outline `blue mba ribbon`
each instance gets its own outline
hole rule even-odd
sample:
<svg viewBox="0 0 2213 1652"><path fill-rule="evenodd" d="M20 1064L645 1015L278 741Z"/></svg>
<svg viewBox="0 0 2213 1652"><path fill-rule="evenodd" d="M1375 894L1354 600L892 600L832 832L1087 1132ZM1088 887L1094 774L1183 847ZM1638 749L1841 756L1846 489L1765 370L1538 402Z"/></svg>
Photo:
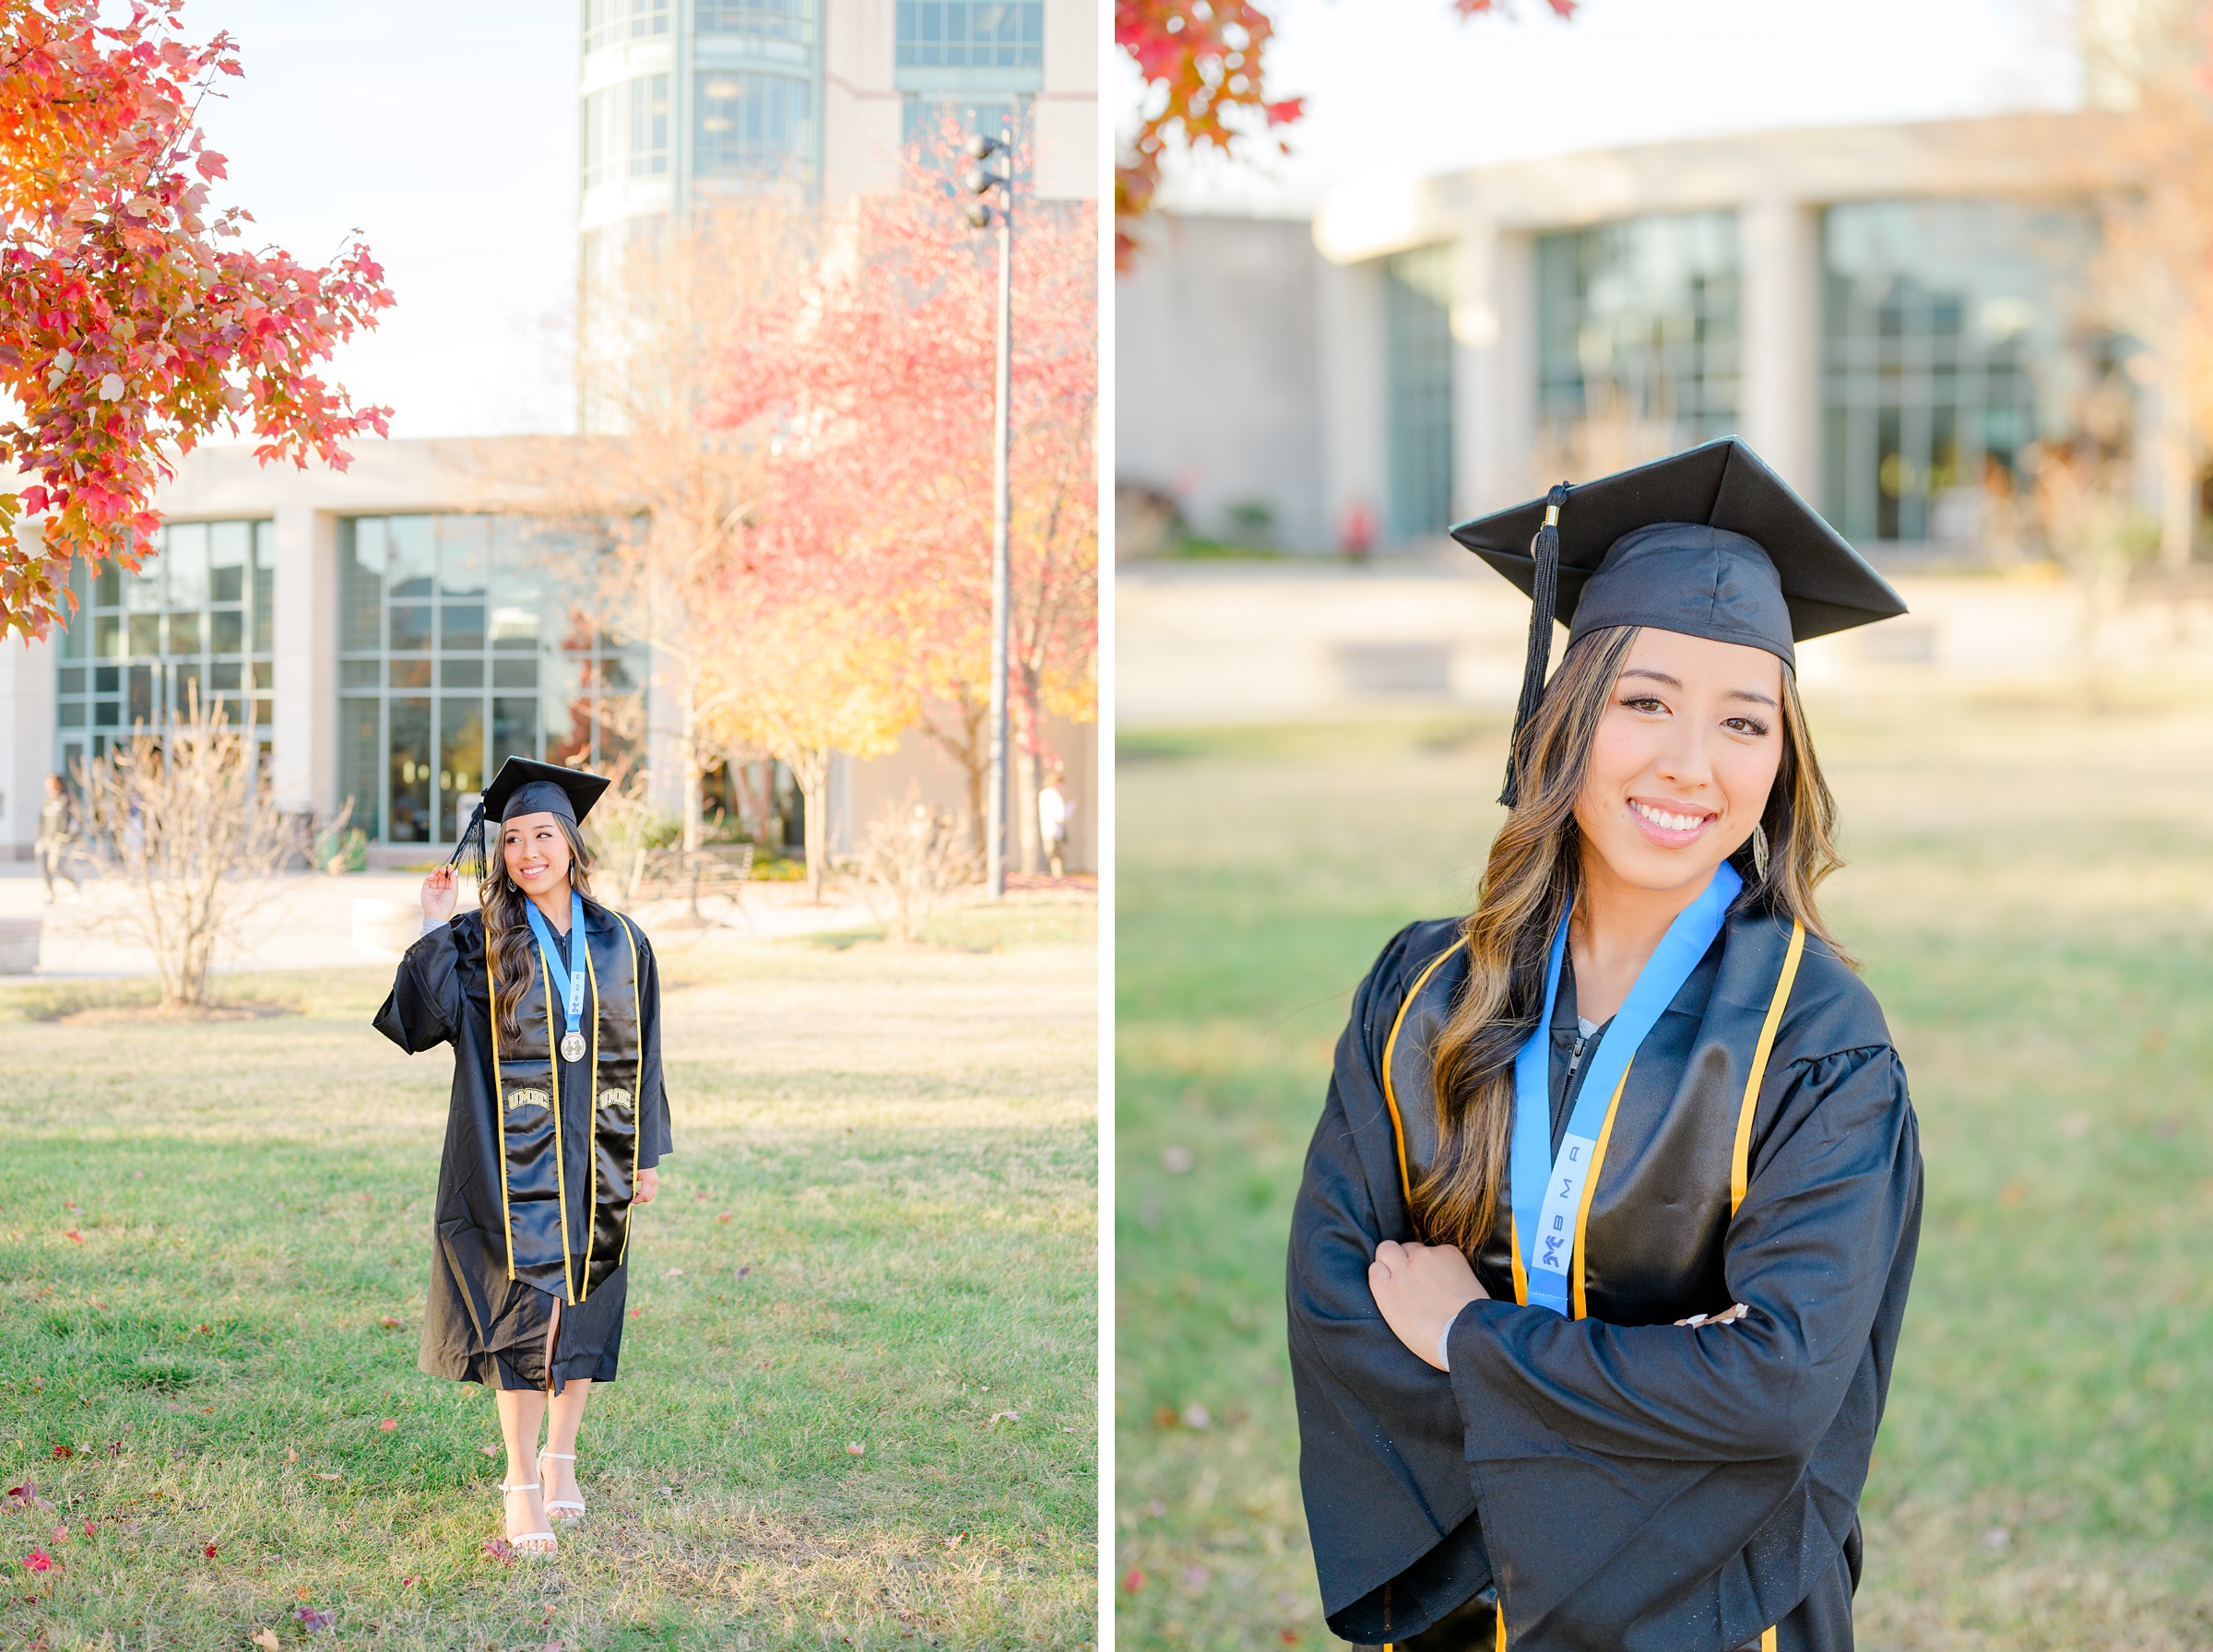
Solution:
<svg viewBox="0 0 2213 1652"><path fill-rule="evenodd" d="M563 1038L578 1025L582 1016L586 973L581 966L572 972L562 962L559 945L535 902L525 900L526 913L538 942L556 997L563 1006ZM573 891L571 936L574 944L581 945L582 907L580 895Z"/></svg>
<svg viewBox="0 0 2213 1652"><path fill-rule="evenodd" d="M1556 1160L1550 1150L1549 1073L1551 1025L1572 913L1563 917L1550 951L1539 1024L1515 1057L1515 1101L1509 1174L1516 1239L1526 1277L1528 1302L1569 1316L1569 1279L1584 1192L1606 1116L1639 1045L1708 950L1742 888L1741 877L1724 860L1705 891L1675 918L1647 962L1620 1009L1587 1056L1582 1081Z"/></svg>

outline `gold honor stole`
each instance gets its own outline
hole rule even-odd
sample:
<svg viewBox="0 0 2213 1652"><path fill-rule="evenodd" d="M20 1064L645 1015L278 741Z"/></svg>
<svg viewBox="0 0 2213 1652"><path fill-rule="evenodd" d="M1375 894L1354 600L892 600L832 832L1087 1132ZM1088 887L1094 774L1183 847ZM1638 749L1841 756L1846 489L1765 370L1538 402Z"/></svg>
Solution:
<svg viewBox="0 0 2213 1652"><path fill-rule="evenodd" d="M516 1014L519 1036L504 1040L496 1012L491 1017L491 1042L501 1151L503 1210L510 1280L520 1280L576 1304L620 1268L626 1253L637 1152L637 1099L643 1078L636 936L626 917L586 908L581 950L588 985L587 1098L570 1097L566 1115L588 1117L588 1163L576 1167L590 1182L583 1233L573 1232L567 1185L570 1154L562 1151L558 1123L564 1114L547 963L528 929L520 936L535 965ZM486 950L487 988L497 1003L490 944Z"/></svg>
<svg viewBox="0 0 2213 1652"><path fill-rule="evenodd" d="M1785 956L1756 1045L1740 1106L1732 1154L1730 1210L1734 1218L1747 1190L1750 1139L1758 1095L1779 1027L1801 961L1805 941L1804 926L1794 920ZM1391 1079L1391 1056L1407 1012L1434 972L1466 943L1460 940L1426 965L1405 997L1387 1040L1382 1066L1382 1088L1391 1121L1404 1206L1411 1214L1412 1201L1403 1129ZM1615 1115L1628 1076L1626 1069L1610 1100L1579 1206L1572 1258L1573 1319L1585 1317L1584 1268L1585 1227ZM1527 1304L1527 1283L1517 1235L1510 1246L1516 1302ZM1509 1643L1503 1592L1497 1616L1496 1652L1506 1652ZM1763 1631L1757 1643L1760 1652L1777 1652L1778 1631L1771 1625Z"/></svg>

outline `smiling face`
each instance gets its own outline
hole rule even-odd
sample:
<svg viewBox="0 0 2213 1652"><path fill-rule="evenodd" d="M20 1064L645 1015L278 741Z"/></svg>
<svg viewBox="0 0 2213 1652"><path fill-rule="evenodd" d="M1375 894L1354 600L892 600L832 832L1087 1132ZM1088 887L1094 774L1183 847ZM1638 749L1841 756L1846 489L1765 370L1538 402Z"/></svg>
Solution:
<svg viewBox="0 0 2213 1652"><path fill-rule="evenodd" d="M552 812L540 812L510 818L501 825L502 854L506 875L533 899L567 887L573 854L560 820Z"/></svg>
<svg viewBox="0 0 2213 1652"><path fill-rule="evenodd" d="M1614 878L1632 888L1657 892L1703 889L1721 862L1745 844L1766 810L1783 752L1781 661L1764 649L1708 640L1646 627L1633 644L1600 720L1574 816L1588 849Z"/></svg>

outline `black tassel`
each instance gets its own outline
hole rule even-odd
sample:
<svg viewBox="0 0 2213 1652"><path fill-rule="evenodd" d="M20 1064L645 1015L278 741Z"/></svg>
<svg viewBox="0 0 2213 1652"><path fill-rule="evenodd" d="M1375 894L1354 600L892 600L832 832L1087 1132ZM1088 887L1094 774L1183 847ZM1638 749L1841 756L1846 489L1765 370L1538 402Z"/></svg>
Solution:
<svg viewBox="0 0 2213 1652"><path fill-rule="evenodd" d="M485 830L485 811L480 800L473 811L467 828L462 833L448 864L457 866L462 876L479 879L483 877L489 859Z"/></svg>
<svg viewBox="0 0 2213 1652"><path fill-rule="evenodd" d="M1519 800L1519 774L1525 753L1523 748L1540 705L1545 680L1556 604L1559 553L1558 519L1568 495L1568 484L1564 482L1550 489L1544 520L1533 542L1532 552L1534 568L1532 612L1522 680L1512 733L1504 784L1498 801L1510 809Z"/></svg>

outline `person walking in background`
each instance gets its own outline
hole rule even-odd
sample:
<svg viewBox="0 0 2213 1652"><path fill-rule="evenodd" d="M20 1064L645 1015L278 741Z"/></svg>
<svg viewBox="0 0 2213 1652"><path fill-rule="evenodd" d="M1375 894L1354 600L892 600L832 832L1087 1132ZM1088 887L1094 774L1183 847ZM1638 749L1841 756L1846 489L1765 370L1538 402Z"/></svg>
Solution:
<svg viewBox="0 0 2213 1652"><path fill-rule="evenodd" d="M659 997L654 952L635 923L590 898L590 862L579 824L609 782L576 770L510 757L485 794L455 856L473 847L482 863L479 909L456 915L456 867L449 862L423 881L424 934L406 955L374 1025L410 1054L450 1042L456 1052L450 1113L432 1226L433 1256L420 1363L426 1374L492 1387L506 1448L506 1538L522 1553L552 1553L557 1543L548 1518L579 1520L586 1507L574 1469L577 1433L591 1387L618 1375L633 1210L657 1196L657 1163L672 1148L659 1050Z"/></svg>
<svg viewBox="0 0 2213 1652"><path fill-rule="evenodd" d="M1065 876L1065 856L1068 821L1071 809L1060 786L1065 772L1057 761L1048 767L1045 784L1039 791L1037 802L1041 841L1052 876Z"/></svg>
<svg viewBox="0 0 2213 1652"><path fill-rule="evenodd" d="M62 775L51 773L46 779L46 794L41 801L34 843L34 852L44 883L47 903L55 903L55 882L57 875L67 879L74 895L79 892L80 877L74 861L78 833L77 803Z"/></svg>
<svg viewBox="0 0 2213 1652"><path fill-rule="evenodd" d="M1473 914L1403 929L1357 991L1293 1217L1289 1330L1306 1505L1329 1627L1346 1640L1416 1652L1663 1648L1667 1652L1849 1652L1862 1546L1858 1516L1917 1252L1923 1169L1906 1075L1878 1005L1825 928L1814 891L1837 864L1834 812L1793 680L1793 641L1903 613L1896 593L1742 443L1728 439L1455 529L1455 537L1536 598L1499 827ZM1562 665L1544 681L1555 618L1570 625Z"/></svg>

